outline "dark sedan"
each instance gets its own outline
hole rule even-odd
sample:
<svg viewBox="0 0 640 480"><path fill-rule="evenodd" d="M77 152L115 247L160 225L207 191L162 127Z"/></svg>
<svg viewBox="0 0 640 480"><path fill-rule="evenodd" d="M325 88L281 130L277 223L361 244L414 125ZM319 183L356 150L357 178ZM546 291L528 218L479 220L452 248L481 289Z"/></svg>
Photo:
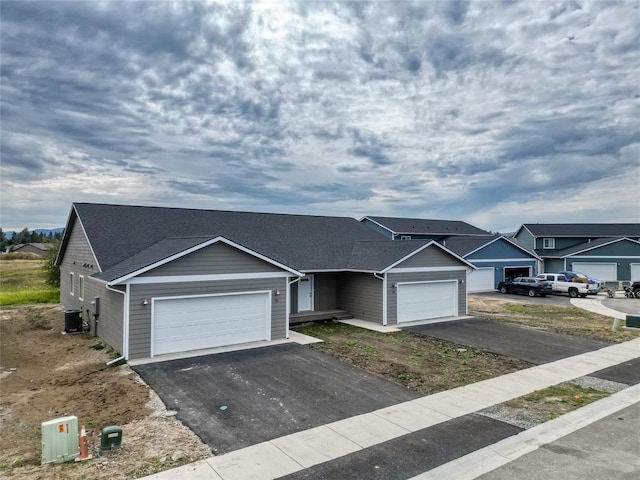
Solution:
<svg viewBox="0 0 640 480"><path fill-rule="evenodd" d="M511 281L500 282L498 286L499 291L504 294L508 293L525 294L529 295L530 297L534 297L537 295L543 296L552 294L552 286L547 282L531 277L519 277Z"/></svg>

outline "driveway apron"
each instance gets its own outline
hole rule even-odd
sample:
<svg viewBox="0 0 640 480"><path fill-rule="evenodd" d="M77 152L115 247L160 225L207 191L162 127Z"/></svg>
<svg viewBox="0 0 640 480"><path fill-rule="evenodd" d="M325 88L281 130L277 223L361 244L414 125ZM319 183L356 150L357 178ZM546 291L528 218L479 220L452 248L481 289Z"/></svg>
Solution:
<svg viewBox="0 0 640 480"><path fill-rule="evenodd" d="M140 365L132 367L160 397L169 410L175 410L178 417L218 454L228 452L293 433L414 399L420 395L304 346L285 344L240 351Z"/></svg>
<svg viewBox="0 0 640 480"><path fill-rule="evenodd" d="M412 332L491 352L523 360L538 365L602 348L610 344L605 342L542 331L527 327L477 318L472 318L454 321L407 327L402 329Z"/></svg>

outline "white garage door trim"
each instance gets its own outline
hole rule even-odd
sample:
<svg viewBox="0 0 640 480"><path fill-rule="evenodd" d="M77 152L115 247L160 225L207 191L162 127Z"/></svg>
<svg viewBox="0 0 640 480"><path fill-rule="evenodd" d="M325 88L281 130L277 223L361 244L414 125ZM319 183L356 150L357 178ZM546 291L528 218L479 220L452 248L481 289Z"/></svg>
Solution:
<svg viewBox="0 0 640 480"><path fill-rule="evenodd" d="M630 266L631 282L640 281L640 263L631 263Z"/></svg>
<svg viewBox="0 0 640 480"><path fill-rule="evenodd" d="M444 281L402 282L397 284L397 324L421 320L426 320L438 318L453 317L458 315L458 280L448 280Z"/></svg>
<svg viewBox="0 0 640 480"><path fill-rule="evenodd" d="M573 262L572 265L573 270L579 272L583 273L589 277L603 281L617 281L617 263L584 262Z"/></svg>
<svg viewBox="0 0 640 480"><path fill-rule="evenodd" d="M482 267L467 273L467 289L468 293L495 290L495 272L493 267Z"/></svg>
<svg viewBox="0 0 640 480"><path fill-rule="evenodd" d="M153 298L151 308L151 356L218 347L271 339L271 290L215 294Z"/></svg>

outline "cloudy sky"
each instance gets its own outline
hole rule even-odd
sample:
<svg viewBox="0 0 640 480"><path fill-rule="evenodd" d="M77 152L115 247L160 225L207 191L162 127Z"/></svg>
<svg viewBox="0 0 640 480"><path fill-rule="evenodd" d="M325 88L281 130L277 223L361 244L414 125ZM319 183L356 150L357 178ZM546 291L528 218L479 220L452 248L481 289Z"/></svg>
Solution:
<svg viewBox="0 0 640 480"><path fill-rule="evenodd" d="M385 1L381 2L265 1L246 2L162 1L3 1L0 5L1 117L1 225L4 231L63 226L73 201L353 216L376 215L464 220L486 230L512 231L525 222L638 222L640 168L640 11L638 1Z"/></svg>

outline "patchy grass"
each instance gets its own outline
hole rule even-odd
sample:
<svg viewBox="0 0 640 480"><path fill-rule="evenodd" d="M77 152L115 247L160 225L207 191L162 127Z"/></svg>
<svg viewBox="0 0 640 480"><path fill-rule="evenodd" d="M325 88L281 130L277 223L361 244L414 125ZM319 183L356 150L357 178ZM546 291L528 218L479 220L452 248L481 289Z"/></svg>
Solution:
<svg viewBox="0 0 640 480"><path fill-rule="evenodd" d="M639 336L638 332L625 331L611 332L612 318L593 313L571 306L567 307L535 304L515 303L510 301L469 295L469 314L498 321L519 324L547 331L616 343L627 341Z"/></svg>
<svg viewBox="0 0 640 480"><path fill-rule="evenodd" d="M406 387L424 394L430 394L483 380L530 367L529 363L452 343L407 332L380 333L341 323L322 323L295 328L301 333L322 339L323 343L312 344L310 347Z"/></svg>
<svg viewBox="0 0 640 480"><path fill-rule="evenodd" d="M591 388L585 388L577 385L571 382L565 382L509 401L504 404L508 407L518 410L527 410L528 413L536 415L546 420L550 420L564 414L582 407L588 404L606 397L611 394L609 393Z"/></svg>
<svg viewBox="0 0 640 480"><path fill-rule="evenodd" d="M43 259L13 259L0 262L0 306L46 303L59 303L60 293L59 288L47 284L45 274L43 270Z"/></svg>

